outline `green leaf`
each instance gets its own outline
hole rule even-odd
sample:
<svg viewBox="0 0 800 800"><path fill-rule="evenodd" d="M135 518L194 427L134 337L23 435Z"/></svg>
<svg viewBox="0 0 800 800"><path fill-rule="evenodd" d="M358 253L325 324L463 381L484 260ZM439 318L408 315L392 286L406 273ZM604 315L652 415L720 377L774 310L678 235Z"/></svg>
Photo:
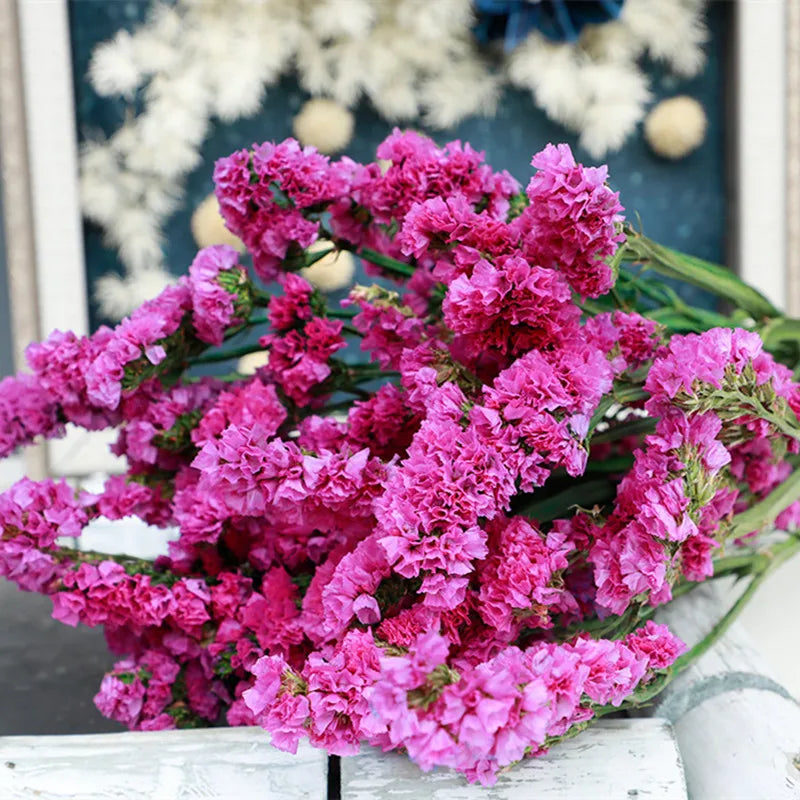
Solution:
<svg viewBox="0 0 800 800"><path fill-rule="evenodd" d="M625 437L652 433L655 429L657 420L650 417L638 417L614 425L608 430L597 433L591 438L591 444L598 444L616 441L621 438Z"/></svg>
<svg viewBox="0 0 800 800"><path fill-rule="evenodd" d="M800 320L794 319L778 318L771 321L759 330L762 339L767 349L774 349L780 342L791 341L800 342Z"/></svg>
<svg viewBox="0 0 800 800"><path fill-rule="evenodd" d="M734 516L731 537L738 536L743 536L754 531L758 531L771 524L784 509L800 498L800 469L796 469L764 499L752 505L744 511Z"/></svg>
<svg viewBox="0 0 800 800"><path fill-rule="evenodd" d="M631 468L634 458L632 454L627 454L608 458L602 461L589 461L586 468L586 474L597 473L620 473L625 472Z"/></svg>
<svg viewBox="0 0 800 800"><path fill-rule="evenodd" d="M590 480L572 486L545 499L527 504L522 510L525 515L532 518L541 523L550 521L562 517L575 507L590 507L596 504L602 505L615 497L616 490L615 485L607 480Z"/></svg>
<svg viewBox="0 0 800 800"><path fill-rule="evenodd" d="M646 262L656 271L665 276L681 280L711 292L729 301L747 312L756 319L782 315L767 298L755 289L742 281L726 268L663 246L638 233L628 226L626 230L627 240L624 246L627 260Z"/></svg>
<svg viewBox="0 0 800 800"><path fill-rule="evenodd" d="M612 393L615 401L621 405L625 405L640 400L649 398L649 393L645 391L643 387L638 385L615 384Z"/></svg>
<svg viewBox="0 0 800 800"><path fill-rule="evenodd" d="M611 407L617 403L617 401L613 394L609 394L602 397L590 421L587 436L589 438L599 423L604 419L606 414Z"/></svg>
<svg viewBox="0 0 800 800"><path fill-rule="evenodd" d="M384 255L376 251L369 248L360 248L355 252L358 256L378 266L395 273L403 276L410 277L414 275L416 271L414 267L406 263Z"/></svg>

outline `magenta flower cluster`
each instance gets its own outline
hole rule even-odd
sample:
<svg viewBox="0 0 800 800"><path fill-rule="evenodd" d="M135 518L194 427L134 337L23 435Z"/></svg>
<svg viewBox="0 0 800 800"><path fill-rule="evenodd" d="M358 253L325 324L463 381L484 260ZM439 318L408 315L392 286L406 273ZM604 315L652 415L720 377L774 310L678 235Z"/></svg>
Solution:
<svg viewBox="0 0 800 800"><path fill-rule="evenodd" d="M141 731L212 724L261 725L276 746L294 751L302 738L337 755L355 754L362 743L405 751L423 769L447 765L484 784L513 762L542 753L572 729L646 694L686 649L665 627L646 620L678 582L704 580L738 510L784 481L798 441L785 427L800 409L800 392L789 371L764 352L757 334L722 328L669 339L663 327L628 308L604 311L585 301L604 297L615 284L618 250L625 240L618 196L606 185L606 169L577 165L567 145L549 146L532 159L536 172L524 193L508 174L491 170L480 153L456 141L441 148L418 134L395 131L377 150L383 165L333 161L291 140L241 151L219 161L214 173L222 216L249 249L254 277L228 246L203 249L182 279L115 327L84 337L58 332L27 350L31 372L0 382L0 457L39 437L60 436L67 425L120 429L113 449L128 465L97 494L76 492L63 482L23 480L0 497L0 575L53 598L54 617L69 625L103 626L118 663L103 681L95 702L103 714ZM65 541L100 516L180 529L167 554L153 562L81 552ZM298 274L316 239L360 254L381 285L359 287L335 310ZM255 374L202 379L187 375L209 346L225 346L253 327L268 358ZM603 464L605 496L582 498L593 485L590 462ZM800 520L796 503L777 522L788 527Z"/></svg>

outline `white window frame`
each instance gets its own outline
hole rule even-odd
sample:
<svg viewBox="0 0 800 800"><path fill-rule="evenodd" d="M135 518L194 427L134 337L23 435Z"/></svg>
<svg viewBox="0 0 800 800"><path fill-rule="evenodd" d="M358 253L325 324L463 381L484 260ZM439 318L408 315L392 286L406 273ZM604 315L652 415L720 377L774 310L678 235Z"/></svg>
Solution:
<svg viewBox="0 0 800 800"><path fill-rule="evenodd" d="M787 74L790 26L786 25L795 0L738 0L735 17L736 82L735 87L735 167L737 176L735 211L731 216L735 229L733 258L739 275L762 292L781 309L790 308L789 296L787 201L791 191L787 178L787 109L789 101Z"/></svg>
<svg viewBox="0 0 800 800"><path fill-rule="evenodd" d="M88 300L78 182L77 138L72 79L73 75L67 1L55 0L11 0L4 13L16 24L17 71L24 115L18 141L11 142L15 152L4 156L4 172L26 170L28 186L17 186L18 196L6 200L28 211L27 224L11 232L15 240L9 242L9 249L25 239L32 243L23 258L9 261L9 282L16 282L22 296L35 296L35 306L22 315L12 315L16 367L22 368L20 352L30 338L43 339L54 329L71 330L80 335L89 333ZM99 471L117 471L121 464L108 450L112 432L89 433L75 428L65 438L47 443L45 467L54 475L84 475ZM14 91L8 83L15 77L4 72L7 94ZM32 465L35 472L42 471L41 459Z"/></svg>
<svg viewBox="0 0 800 800"><path fill-rule="evenodd" d="M736 231L732 259L740 274L779 305L800 314L800 134L795 130L795 151L787 159L787 114L797 107L800 64L796 64L800 35L800 15L789 0L736 0L736 123L734 166L739 180L731 219ZM16 0L21 68L20 89L24 97L26 141L28 156L30 218L27 231L17 231L10 245L20 247L24 235L32 236L35 268L29 276L20 275L20 262L8 265L18 273L11 278L35 287L38 338L55 328L88 332L88 305L78 187L77 146L67 5L66 0ZM107 452L108 437L74 431L65 439L48 444L49 467L52 473L76 475L114 469L116 462ZM15 324L15 335L30 338L31 325ZM0 28L0 52L4 45ZM793 213L787 224L787 209Z"/></svg>

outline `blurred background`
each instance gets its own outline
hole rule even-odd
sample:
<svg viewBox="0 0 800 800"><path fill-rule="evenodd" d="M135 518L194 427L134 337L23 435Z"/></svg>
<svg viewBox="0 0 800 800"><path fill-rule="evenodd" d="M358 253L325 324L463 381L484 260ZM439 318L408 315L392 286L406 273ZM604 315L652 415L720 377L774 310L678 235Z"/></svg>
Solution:
<svg viewBox="0 0 800 800"><path fill-rule="evenodd" d="M3 0L0 4L0 322L0 378L22 366L22 348L57 327L83 333L116 321L187 269L198 247L232 241L218 215L211 176L215 159L254 143L294 136L328 154L368 161L393 126L417 128L441 142L460 139L486 152L488 162L527 183L531 156L549 142L568 142L582 163L606 163L629 219L640 220L646 234L665 244L736 269L783 307L799 311L797 118L798 10L784 0L508 0L209 0L202 2L128 0ZM99 631L67 629L49 619L50 602L0 582L0 734L88 732L117 729L91 705L101 676L112 664ZM800 637L766 621L800 598L800 564L789 564L746 612L751 631L790 689L800 696ZM115 469L102 436L75 436L0 464L0 489L26 472L89 476ZM360 266L343 261L320 288L339 298L360 276ZM711 306L713 300L688 289L690 301Z"/></svg>

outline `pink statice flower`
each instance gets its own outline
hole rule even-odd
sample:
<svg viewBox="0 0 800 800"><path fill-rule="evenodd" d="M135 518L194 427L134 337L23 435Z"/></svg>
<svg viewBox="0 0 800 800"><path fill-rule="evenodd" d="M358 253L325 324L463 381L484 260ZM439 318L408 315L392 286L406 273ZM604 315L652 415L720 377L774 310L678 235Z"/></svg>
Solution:
<svg viewBox="0 0 800 800"><path fill-rule="evenodd" d="M752 363L762 352L762 343L758 334L739 329L715 328L700 334L692 334L672 337L668 345L658 353L645 382L645 389L652 395L647 406L657 413L660 402L672 400L680 390L693 395L695 385L705 383L717 388L721 388L726 368L730 365L739 375L748 363Z"/></svg>
<svg viewBox="0 0 800 800"><path fill-rule="evenodd" d="M602 313L585 320L584 332L589 341L606 353L617 375L629 370L635 370L652 359L659 345L658 326L656 322L634 313L616 311L608 313Z"/></svg>
<svg viewBox="0 0 800 800"><path fill-rule="evenodd" d="M108 718L118 721L131 727L135 727L143 706L146 689L143 683L137 676L123 671L117 674L110 673L104 677L99 691L94 700L99 711Z"/></svg>
<svg viewBox="0 0 800 800"><path fill-rule="evenodd" d="M312 744L338 755L355 755L360 749L360 742L382 733L384 727L373 713L369 701L369 692L379 677L381 653L370 634L351 630L344 637L331 657L326 658L316 653L310 655L301 674L307 685L309 708L309 738Z"/></svg>
<svg viewBox="0 0 800 800"><path fill-rule="evenodd" d="M274 567L265 574L259 591L252 594L244 604L239 615L245 629L253 633L263 651L271 654L288 656L292 646L300 644L303 639L303 632L299 623L300 612L297 605L297 588L286 571L281 567Z"/></svg>
<svg viewBox="0 0 800 800"><path fill-rule="evenodd" d="M313 317L301 330L293 329L286 332L269 334L258 341L269 353L269 362L259 372L278 387L297 405L306 406L312 403L318 389L332 373L329 359L339 350L345 347L346 343L341 334L343 325L341 321Z"/></svg>
<svg viewBox="0 0 800 800"><path fill-rule="evenodd" d="M212 405L205 412L196 427L191 431L191 437L194 444L200 447L206 442L219 438L229 425L242 426L258 424L267 437L275 435L287 417L287 413L278 396L274 385L263 383L260 379L256 378L241 385L235 385L217 395Z"/></svg>
<svg viewBox="0 0 800 800"><path fill-rule="evenodd" d="M127 369L135 372L138 364L158 365L166 358L164 340L176 332L192 308L191 291L183 278L177 285L167 287L154 299L146 302L118 325L104 343L102 349L86 367L85 378L86 393L89 403L101 409L116 410L120 404Z"/></svg>
<svg viewBox="0 0 800 800"><path fill-rule="evenodd" d="M349 297L347 303L357 305L360 310L353 319L353 326L363 334L361 349L370 353L371 360L377 361L383 369L397 369L404 351L416 347L426 338L426 325L408 306L400 304L394 295L377 292L373 293L356 288Z"/></svg>
<svg viewBox="0 0 800 800"><path fill-rule="evenodd" d="M269 301L269 320L272 327L277 331L285 331L312 318L311 298L314 289L306 280L292 273L287 273L281 280L283 294L273 296Z"/></svg>
<svg viewBox="0 0 800 800"><path fill-rule="evenodd" d="M205 248L198 252L189 269L189 287L191 295L192 321L197 337L203 342L217 346L222 345L225 333L230 327L244 321L236 316L236 289L246 282L246 275L238 260L238 254L232 247L225 245L216 245Z"/></svg>
<svg viewBox="0 0 800 800"><path fill-rule="evenodd" d="M0 459L9 456L18 446L30 444L39 436L53 438L64 434L64 426L59 417L57 400L42 386L41 381L34 376L22 374L16 377L6 377L0 381Z"/></svg>
<svg viewBox="0 0 800 800"><path fill-rule="evenodd" d="M168 470L175 470L183 463L182 452L191 449L192 427L197 416L202 414L215 400L223 385L211 378L205 378L193 383L178 383L166 390L159 382L154 381L143 384L136 393L123 399L120 408L123 417L123 421L117 441L110 447L114 454L127 457L130 467L141 471L153 467Z"/></svg>
<svg viewBox="0 0 800 800"><path fill-rule="evenodd" d="M444 322L456 333L462 336L464 349L471 360L476 360L486 353L497 353L502 357L514 357L535 350L546 349L558 344L576 331L580 310L572 303L569 287L557 272L532 265L518 255L499 258L496 266L485 260L476 263L470 276L462 275L451 283L443 305Z"/></svg>
<svg viewBox="0 0 800 800"><path fill-rule="evenodd" d="M403 218L415 203L439 196L448 197L458 193L475 206L485 204L489 212L500 219L504 218L509 206L509 198L519 189L516 181L506 172L495 173L483 160L484 154L458 141L450 142L440 149L429 139L416 132L395 130L377 149L377 157L391 163L386 172L370 186L369 194L362 192L364 205L379 223L388 224L395 218Z"/></svg>
<svg viewBox="0 0 800 800"><path fill-rule="evenodd" d="M98 514L110 520L118 520L134 516L158 527L165 527L173 520L173 510L166 489L159 484L149 485L145 482L135 480L126 475L115 475L106 480L101 494L82 493L81 502L85 508L96 507Z"/></svg>
<svg viewBox="0 0 800 800"><path fill-rule="evenodd" d="M586 167L576 163L568 144L550 145L533 157L532 164L538 170L526 189L530 204L516 220L526 258L544 267L561 270L574 290L583 296L597 297L609 291L615 280L609 261L624 238L617 225L623 220L618 195L606 186L607 167Z"/></svg>
<svg viewBox="0 0 800 800"><path fill-rule="evenodd" d="M406 214L397 240L404 255L412 255L421 263L433 263L433 277L448 284L460 274L469 273L482 258L494 258L513 254L516 242L513 230L505 221L485 210L478 213L462 193L446 198L436 196L413 205Z"/></svg>
<svg viewBox="0 0 800 800"><path fill-rule="evenodd" d="M322 592L321 600L324 629L328 638L334 638L347 628L354 618L366 625L377 624L381 618L381 611L374 595L382 580L391 573L384 550L374 536L361 541L354 550L339 560Z"/></svg>
<svg viewBox="0 0 800 800"><path fill-rule="evenodd" d="M628 635L625 639L625 643L637 656L647 658L647 668L651 670L664 670L671 666L677 658L687 651L687 646L673 634L669 630L667 626L648 620L645 625Z"/></svg>
<svg viewBox="0 0 800 800"><path fill-rule="evenodd" d="M492 526L489 544L489 555L482 563L479 571L480 587L478 609L485 621L500 633L511 637L523 627L552 627L551 614L573 607L574 603L559 587L559 573L568 566L567 555L572 544L557 537L546 537L522 517L508 520L499 520Z"/></svg>
<svg viewBox="0 0 800 800"><path fill-rule="evenodd" d="M90 399L86 374L92 364L114 337L113 331L106 327L101 327L90 337L80 337L70 332L54 331L44 342L30 344L26 350L26 359L41 386L67 420L90 430L99 430L118 423L119 415L115 411L97 403Z"/></svg>
<svg viewBox="0 0 800 800"><path fill-rule="evenodd" d="M420 417L409 408L405 392L393 384L384 384L371 397L363 401L356 401L348 415L346 436L348 440L357 446L368 447L373 454L389 460L394 456L405 453L420 422Z"/></svg>
<svg viewBox="0 0 800 800"><path fill-rule="evenodd" d="M288 139L278 144L266 142L250 151L240 151L216 162L214 173L217 197L222 215L228 228L244 242L253 257L254 271L267 283L277 277L281 263L293 250L310 246L318 237L319 224L306 216L313 209L322 208L342 198L349 188L346 172L331 165L328 159L309 147L303 148L294 140Z"/></svg>

